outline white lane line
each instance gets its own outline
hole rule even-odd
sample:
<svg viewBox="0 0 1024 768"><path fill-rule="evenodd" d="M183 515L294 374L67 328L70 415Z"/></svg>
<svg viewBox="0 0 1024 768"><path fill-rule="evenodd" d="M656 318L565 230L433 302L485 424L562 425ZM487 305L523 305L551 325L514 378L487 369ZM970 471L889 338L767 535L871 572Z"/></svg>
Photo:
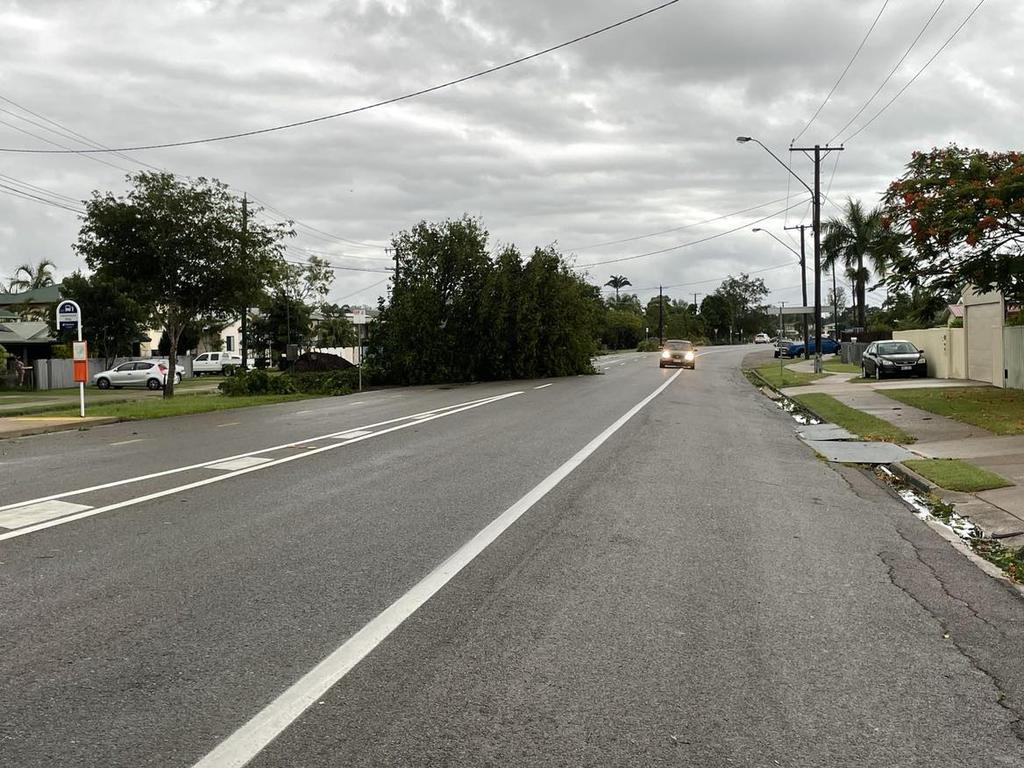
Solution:
<svg viewBox="0 0 1024 768"><path fill-rule="evenodd" d="M271 461L270 458L249 456L220 462L219 463L206 465L206 469L233 471L259 465Z"/></svg>
<svg viewBox="0 0 1024 768"><path fill-rule="evenodd" d="M622 416L495 519L437 567L246 723L195 764L192 768L242 768L382 642L410 616L450 581L513 524L591 455L646 405L663 391L681 374L680 370Z"/></svg>
<svg viewBox="0 0 1024 768"><path fill-rule="evenodd" d="M245 468L227 472L223 474L103 506L90 509L55 520L46 521L13 531L0 534L0 541L15 538L49 528L83 519L107 512L139 504L226 480L256 471L302 459L396 431L402 430L429 420L442 418L490 404L512 397L523 394L523 391L516 391L471 404L417 421L403 423L342 442L331 444L307 451ZM197 466L205 467L208 463Z"/></svg>
<svg viewBox="0 0 1024 768"><path fill-rule="evenodd" d="M235 426L240 424L241 423L237 421L235 422L231 422L215 425L219 428L224 427Z"/></svg>
<svg viewBox="0 0 1024 768"><path fill-rule="evenodd" d="M314 412L312 409L306 409L308 410L304 410L298 411L293 413L293 415L301 415L308 414Z"/></svg>
<svg viewBox="0 0 1024 768"><path fill-rule="evenodd" d="M218 458L207 461L78 489L8 504L0 507L1 512L41 502L60 499L171 475L203 468L210 464L248 456L253 456L306 445L307 443L330 439L354 430L350 428L346 430L299 440L262 449ZM438 413L472 404L489 402L503 396L490 396L424 412L390 419L356 428L358 430L369 430L407 420L416 419L428 414Z"/></svg>
<svg viewBox="0 0 1024 768"><path fill-rule="evenodd" d="M118 446L132 444L146 440L143 438L138 438L136 439L132 439L110 443L109 446Z"/></svg>
<svg viewBox="0 0 1024 768"><path fill-rule="evenodd" d="M90 506L60 501L49 501L23 507L7 513L0 514L0 527L7 528L17 528L48 520L81 511L89 510Z"/></svg>
<svg viewBox="0 0 1024 768"><path fill-rule="evenodd" d="M553 386L553 383L548 383L546 384L534 387L534 390L540 390L549 387Z"/></svg>
<svg viewBox="0 0 1024 768"><path fill-rule="evenodd" d="M363 436L372 433L368 430L356 430L340 434L334 436L334 439L345 440Z"/></svg>

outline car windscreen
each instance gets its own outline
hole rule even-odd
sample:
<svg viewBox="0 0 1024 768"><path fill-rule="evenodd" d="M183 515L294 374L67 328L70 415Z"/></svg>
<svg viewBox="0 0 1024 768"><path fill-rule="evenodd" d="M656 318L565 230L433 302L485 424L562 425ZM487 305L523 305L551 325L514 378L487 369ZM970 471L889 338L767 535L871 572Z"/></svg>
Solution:
<svg viewBox="0 0 1024 768"><path fill-rule="evenodd" d="M687 341L671 341L666 343L665 348L674 351L688 351L692 349L692 343Z"/></svg>
<svg viewBox="0 0 1024 768"><path fill-rule="evenodd" d="M918 349L912 344L908 342L891 342L878 344L877 353L881 355L906 354L914 354L918 353Z"/></svg>

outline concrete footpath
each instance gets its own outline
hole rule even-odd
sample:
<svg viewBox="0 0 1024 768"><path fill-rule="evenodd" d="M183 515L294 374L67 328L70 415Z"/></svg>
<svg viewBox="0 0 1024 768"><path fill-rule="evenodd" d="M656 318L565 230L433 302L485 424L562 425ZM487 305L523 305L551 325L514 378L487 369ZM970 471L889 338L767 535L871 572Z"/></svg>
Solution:
<svg viewBox="0 0 1024 768"><path fill-rule="evenodd" d="M1024 546L1024 435L1001 436L977 426L961 422L906 405L885 395L885 391L904 389L991 386L984 383L968 380L903 379L877 381L860 379L858 374L831 374L808 385L783 389L782 393L788 397L816 392L830 395L843 404L889 422L916 438L917 442L903 447L917 457L962 459L999 475L1014 484L1010 487L970 494L938 488L899 463L898 469L911 475L918 484L926 484L933 493L957 507L958 513L969 518L990 535L1013 547ZM786 366L797 371L812 372L813 361L802 361Z"/></svg>

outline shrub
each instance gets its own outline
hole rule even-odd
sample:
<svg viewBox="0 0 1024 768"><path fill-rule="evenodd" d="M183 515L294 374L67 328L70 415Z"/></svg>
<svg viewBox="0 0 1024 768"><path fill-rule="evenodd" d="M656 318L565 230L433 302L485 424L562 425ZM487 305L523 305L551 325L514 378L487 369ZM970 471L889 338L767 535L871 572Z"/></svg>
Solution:
<svg viewBox="0 0 1024 768"><path fill-rule="evenodd" d="M327 395L346 395L355 391L358 385L358 371L355 367L325 372L290 373L281 378L287 378L296 391L306 394Z"/></svg>
<svg viewBox="0 0 1024 768"><path fill-rule="evenodd" d="M247 371L239 370L233 375L227 378L218 385L219 391L228 396L261 395L270 394L292 394L298 391L294 386L289 377L279 376L272 376L263 370L257 369Z"/></svg>
<svg viewBox="0 0 1024 768"><path fill-rule="evenodd" d="M660 350L660 345L657 339L646 339L648 340L641 341L637 347L637 352L654 352Z"/></svg>

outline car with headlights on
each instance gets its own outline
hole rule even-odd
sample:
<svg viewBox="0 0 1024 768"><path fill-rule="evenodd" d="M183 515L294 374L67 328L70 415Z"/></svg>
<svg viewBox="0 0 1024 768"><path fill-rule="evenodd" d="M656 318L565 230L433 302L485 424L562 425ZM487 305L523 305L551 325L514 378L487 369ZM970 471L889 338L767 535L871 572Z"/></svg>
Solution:
<svg viewBox="0 0 1024 768"><path fill-rule="evenodd" d="M162 389L166 383L167 379L168 366L166 362L155 360L130 361L96 374L92 378L93 383L100 389L104 389L128 387L143 387L153 390ZM174 379L176 384L181 382L183 372L176 370Z"/></svg>
<svg viewBox="0 0 1024 768"><path fill-rule="evenodd" d="M695 360L697 349L690 341L684 340L667 340L662 350L659 361L659 367L663 368L671 366L679 366L686 368L695 369Z"/></svg>
<svg viewBox="0 0 1024 768"><path fill-rule="evenodd" d="M861 367L861 374L863 378L873 377L878 380L886 376L913 375L927 377L927 361L925 353L907 340L873 341L862 354Z"/></svg>

